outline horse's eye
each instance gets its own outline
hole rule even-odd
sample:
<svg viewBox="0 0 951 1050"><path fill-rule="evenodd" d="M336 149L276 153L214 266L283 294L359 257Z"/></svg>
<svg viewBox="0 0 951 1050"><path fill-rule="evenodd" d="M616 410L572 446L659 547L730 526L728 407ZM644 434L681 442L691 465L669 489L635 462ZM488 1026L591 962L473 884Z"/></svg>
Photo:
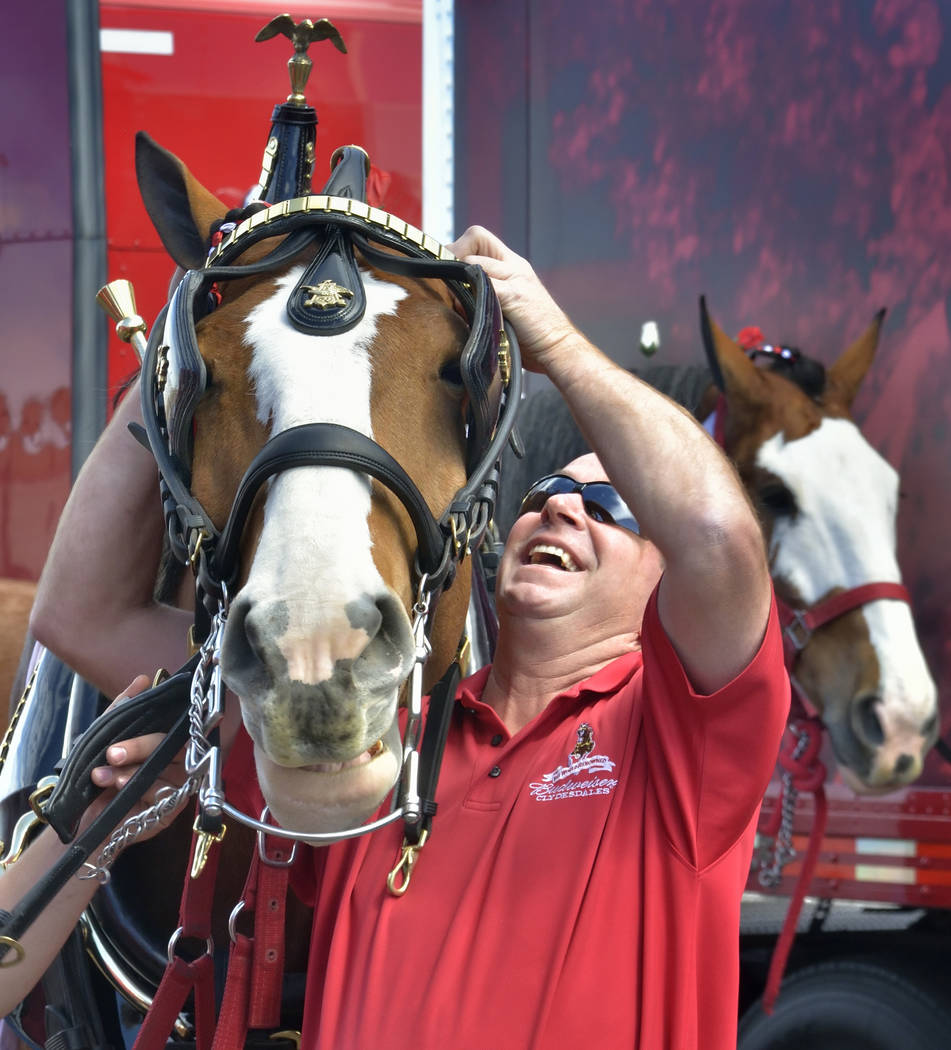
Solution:
<svg viewBox="0 0 951 1050"><path fill-rule="evenodd" d="M794 516L797 511L797 505L795 497L791 490L780 481L770 481L759 489L757 493L758 499L762 506L776 516Z"/></svg>
<svg viewBox="0 0 951 1050"><path fill-rule="evenodd" d="M464 389L460 361L456 358L442 365L439 374L440 381L452 388L454 392L462 393Z"/></svg>

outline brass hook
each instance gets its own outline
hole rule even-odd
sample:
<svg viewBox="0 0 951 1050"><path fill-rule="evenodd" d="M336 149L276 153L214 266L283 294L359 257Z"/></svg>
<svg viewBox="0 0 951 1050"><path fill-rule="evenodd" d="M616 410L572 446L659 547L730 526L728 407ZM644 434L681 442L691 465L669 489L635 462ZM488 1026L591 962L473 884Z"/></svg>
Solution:
<svg viewBox="0 0 951 1050"><path fill-rule="evenodd" d="M419 858L419 854L426 842L428 835L428 829L424 829L421 834L418 843L412 844L407 842L404 836L399 860L387 877L387 888L392 895L399 897L404 895L408 889L414 868ZM398 883L400 876L402 872L402 881Z"/></svg>

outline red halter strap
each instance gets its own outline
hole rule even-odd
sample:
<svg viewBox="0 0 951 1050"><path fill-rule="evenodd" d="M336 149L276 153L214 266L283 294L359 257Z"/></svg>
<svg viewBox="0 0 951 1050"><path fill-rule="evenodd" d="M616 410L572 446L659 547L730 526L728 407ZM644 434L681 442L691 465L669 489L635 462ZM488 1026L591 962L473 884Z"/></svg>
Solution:
<svg viewBox="0 0 951 1050"><path fill-rule="evenodd" d="M777 598L777 602L780 621L783 631L783 642L787 670L791 670L795 660L808 643L814 631L847 613L870 602L884 599L901 601L910 604L910 595L904 585L896 582L870 582L837 593L809 607L797 609Z"/></svg>

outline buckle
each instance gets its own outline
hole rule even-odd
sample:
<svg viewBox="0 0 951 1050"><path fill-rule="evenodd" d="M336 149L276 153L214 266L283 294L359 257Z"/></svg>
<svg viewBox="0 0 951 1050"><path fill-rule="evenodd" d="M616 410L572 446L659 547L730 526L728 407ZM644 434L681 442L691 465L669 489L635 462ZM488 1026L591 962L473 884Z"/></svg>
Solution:
<svg viewBox="0 0 951 1050"><path fill-rule="evenodd" d="M812 631L807 625L805 621L805 613L801 610L797 610L794 614L792 619L784 628L784 632L789 639L796 650L800 652L805 648L811 637Z"/></svg>
<svg viewBox="0 0 951 1050"><path fill-rule="evenodd" d="M58 776L47 776L40 780L36 788L29 797L29 803L33 812L38 819L45 824L47 821L43 811L43 806L52 794L58 782Z"/></svg>

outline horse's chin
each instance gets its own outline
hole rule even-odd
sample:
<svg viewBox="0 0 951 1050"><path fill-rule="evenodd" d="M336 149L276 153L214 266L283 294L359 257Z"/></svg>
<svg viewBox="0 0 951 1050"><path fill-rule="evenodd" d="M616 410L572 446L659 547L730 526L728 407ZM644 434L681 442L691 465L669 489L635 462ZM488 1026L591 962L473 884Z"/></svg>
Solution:
<svg viewBox="0 0 951 1050"><path fill-rule="evenodd" d="M362 825L373 815L397 781L400 771L402 750L398 726L396 720L382 739L382 747L376 755L366 752L348 763L326 763L313 766L291 767L277 764L256 743L254 750L258 781L271 814L278 824L287 830L324 834L344 831Z"/></svg>

